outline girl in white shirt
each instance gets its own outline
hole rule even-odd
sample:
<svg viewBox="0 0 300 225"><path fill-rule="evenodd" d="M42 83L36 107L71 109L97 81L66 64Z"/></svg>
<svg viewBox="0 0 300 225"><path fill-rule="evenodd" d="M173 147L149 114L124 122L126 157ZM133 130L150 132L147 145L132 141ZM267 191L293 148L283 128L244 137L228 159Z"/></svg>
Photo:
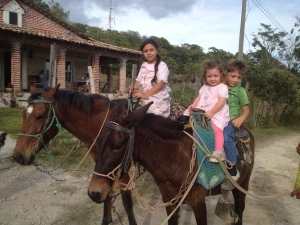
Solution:
<svg viewBox="0 0 300 225"><path fill-rule="evenodd" d="M165 117L168 117L170 113L170 106L171 98L170 96L171 90L168 84L168 80L169 72L167 65L163 62L158 54L158 45L156 41L152 39L147 39L141 44L140 48L146 61L142 65L139 72L138 76L131 92L134 98L142 98L145 104L153 100L153 103L148 110L148 113L153 113L157 115L161 115Z"/></svg>

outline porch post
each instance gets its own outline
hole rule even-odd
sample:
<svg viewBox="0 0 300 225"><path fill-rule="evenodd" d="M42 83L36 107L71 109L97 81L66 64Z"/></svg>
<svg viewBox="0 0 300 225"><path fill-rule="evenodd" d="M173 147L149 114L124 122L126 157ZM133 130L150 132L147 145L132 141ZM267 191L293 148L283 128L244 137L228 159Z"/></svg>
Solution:
<svg viewBox="0 0 300 225"><path fill-rule="evenodd" d="M126 66L127 58L123 57L119 59L120 63L120 72L119 89L120 93L125 93L126 89Z"/></svg>
<svg viewBox="0 0 300 225"><path fill-rule="evenodd" d="M66 57L67 47L65 46L60 46L58 47L57 62L57 84L60 83L60 87L61 89L65 89L66 87Z"/></svg>
<svg viewBox="0 0 300 225"><path fill-rule="evenodd" d="M93 77L95 88L95 93L100 93L100 78L99 80L100 72L100 58L101 54L98 52L94 52L92 55L92 65Z"/></svg>
<svg viewBox="0 0 300 225"><path fill-rule="evenodd" d="M16 89L21 89L21 52L22 40L16 39L14 38L10 40L11 44L11 82L15 90Z"/></svg>

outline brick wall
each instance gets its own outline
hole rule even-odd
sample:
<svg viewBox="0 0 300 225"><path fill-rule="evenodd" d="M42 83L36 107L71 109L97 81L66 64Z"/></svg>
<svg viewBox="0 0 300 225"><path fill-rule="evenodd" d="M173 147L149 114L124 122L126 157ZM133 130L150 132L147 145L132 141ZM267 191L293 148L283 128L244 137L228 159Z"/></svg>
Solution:
<svg viewBox="0 0 300 225"><path fill-rule="evenodd" d="M29 28L33 29L37 31L49 32L53 35L58 35L61 37L65 36L69 38L80 39L80 37L75 33L70 30L69 30L53 20L44 15L32 7L26 4L25 4L21 1L16 0L16 1L22 8L25 12L22 17L22 26L25 28ZM1 0L0 4L0 8L1 8L13 0ZM3 12L4 11L0 10L0 23L3 23Z"/></svg>
<svg viewBox="0 0 300 225"><path fill-rule="evenodd" d="M79 81L83 77L85 78L86 77L86 73L88 73L88 66L87 68L88 64L86 60L85 62L83 61L76 61L78 60L74 61L75 63L75 69L74 67L75 73L75 81Z"/></svg>
<svg viewBox="0 0 300 225"><path fill-rule="evenodd" d="M28 62L27 73L29 75L38 75L40 71L40 70L45 69L45 62L47 57L42 55L38 55L36 54L35 53L34 58L28 58ZM49 59L49 56L48 57Z"/></svg>

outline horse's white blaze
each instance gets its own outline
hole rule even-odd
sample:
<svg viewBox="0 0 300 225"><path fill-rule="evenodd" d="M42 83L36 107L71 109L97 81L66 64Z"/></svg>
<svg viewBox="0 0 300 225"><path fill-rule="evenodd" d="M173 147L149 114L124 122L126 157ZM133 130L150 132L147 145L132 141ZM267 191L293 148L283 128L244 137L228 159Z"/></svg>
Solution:
<svg viewBox="0 0 300 225"><path fill-rule="evenodd" d="M29 106L27 109L27 114L31 114L33 111L33 106Z"/></svg>

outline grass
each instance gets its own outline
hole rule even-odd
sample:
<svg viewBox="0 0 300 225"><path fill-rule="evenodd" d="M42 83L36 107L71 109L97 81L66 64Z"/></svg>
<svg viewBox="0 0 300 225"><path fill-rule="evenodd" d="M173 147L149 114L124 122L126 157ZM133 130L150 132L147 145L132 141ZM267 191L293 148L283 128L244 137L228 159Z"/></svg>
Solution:
<svg viewBox="0 0 300 225"><path fill-rule="evenodd" d="M42 165L46 167L51 167L56 166L63 161L60 167L66 170L72 170L76 168L76 167L86 154L88 149L81 142L75 138L72 134L65 130L60 130L56 137L51 141L48 147L50 150L50 157L47 152L43 150L39 153L38 157L37 164ZM4 107L0 109L0 131L4 131L8 133L11 138L17 139L22 125L22 114L23 108L16 108ZM87 156L78 169L80 171L90 171L94 168L94 164L90 156ZM69 156L65 159L66 155L72 150Z"/></svg>
<svg viewBox="0 0 300 225"><path fill-rule="evenodd" d="M22 125L22 114L23 108L17 108L1 107L0 110L0 131L4 131L8 133L10 136L11 137L15 139L18 137L18 134Z"/></svg>

